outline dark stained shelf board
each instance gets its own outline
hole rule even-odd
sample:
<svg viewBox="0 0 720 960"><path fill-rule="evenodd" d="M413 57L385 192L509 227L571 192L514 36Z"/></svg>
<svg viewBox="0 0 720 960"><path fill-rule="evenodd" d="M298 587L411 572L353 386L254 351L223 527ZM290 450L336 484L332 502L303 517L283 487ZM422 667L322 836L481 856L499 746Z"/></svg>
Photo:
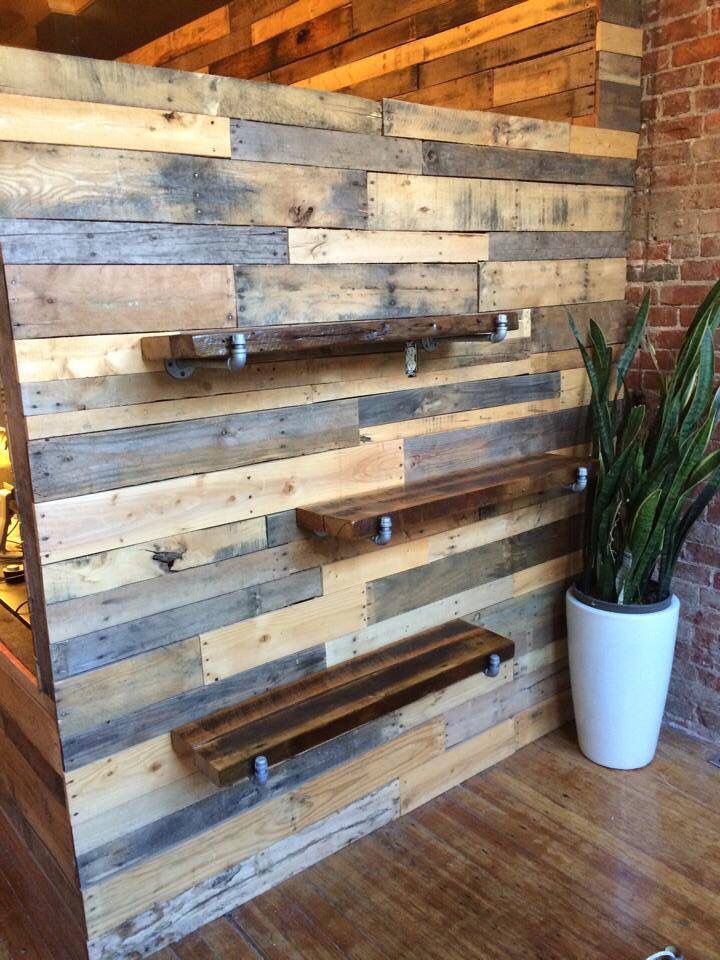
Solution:
<svg viewBox="0 0 720 960"><path fill-rule="evenodd" d="M493 653L503 662L514 657L513 641L458 619L352 659L239 704L172 731L172 742L176 753L189 759L214 783L220 786L232 784L251 775L255 757L263 755L271 766L380 717L385 716L425 696L485 670Z"/></svg>
<svg viewBox="0 0 720 960"><path fill-rule="evenodd" d="M417 317L395 319L352 321L332 323L291 324L262 327L247 327L142 337L142 356L147 360L219 360L229 357L229 338L231 333L242 333L246 339L248 355L311 351L327 348L350 348L383 343L407 343L425 338L462 340L494 333L497 312L465 315ZM519 314L511 311L508 315L508 330L517 330L519 326Z"/></svg>
<svg viewBox="0 0 720 960"><path fill-rule="evenodd" d="M387 488L360 496L332 501L296 509L297 525L320 535L348 539L362 539L377 534L380 517L390 516L394 532L407 523L422 522L451 513L480 508L571 484L576 480L578 467L587 467L592 473L592 463L589 457L572 457L553 454L528 456L520 460L457 473L409 484Z"/></svg>

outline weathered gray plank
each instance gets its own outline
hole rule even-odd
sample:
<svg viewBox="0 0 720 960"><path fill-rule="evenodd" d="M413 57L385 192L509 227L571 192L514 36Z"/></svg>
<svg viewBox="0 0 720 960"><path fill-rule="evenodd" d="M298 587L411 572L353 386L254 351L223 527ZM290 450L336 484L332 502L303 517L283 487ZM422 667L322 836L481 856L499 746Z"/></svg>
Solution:
<svg viewBox="0 0 720 960"><path fill-rule="evenodd" d="M121 951L136 950L139 956L158 950L239 905L255 897L293 875L395 819L399 814L399 782L394 782L350 805L341 811L316 822L244 861L201 883L163 904L154 904L153 908L124 922L122 926L92 940L89 947L92 960L115 960Z"/></svg>
<svg viewBox="0 0 720 960"><path fill-rule="evenodd" d="M601 0L600 7L600 19L604 21L634 27L638 27L642 26L642 12L640 0Z"/></svg>
<svg viewBox="0 0 720 960"><path fill-rule="evenodd" d="M57 605L65 601L112 589L121 585L174 576L182 572L264 550L267 546L265 518L260 517L187 532L168 537L46 565L43 569L43 581L46 604Z"/></svg>
<svg viewBox="0 0 720 960"><path fill-rule="evenodd" d="M576 348L576 343L568 322L568 312L572 317L582 334L586 335L591 317L602 328L608 342L612 344L624 342L635 308L625 301L608 301L598 303L576 304L566 308L562 306L532 309L532 352L551 352Z"/></svg>
<svg viewBox="0 0 720 960"><path fill-rule="evenodd" d="M55 220L3 219L0 223L0 241L5 264L209 264L288 263L287 230L283 228L181 224L147 224L127 222Z"/></svg>
<svg viewBox="0 0 720 960"><path fill-rule="evenodd" d="M203 686L202 655L198 636L190 638L147 652L132 660L117 662L56 683L55 689L61 737L71 736L98 724L108 724L127 714Z"/></svg>
<svg viewBox="0 0 720 960"><path fill-rule="evenodd" d="M626 256L628 247L628 235L623 232L608 232L591 231L587 232L521 232L493 233L489 234L489 261L578 259L615 258Z"/></svg>
<svg viewBox="0 0 720 960"><path fill-rule="evenodd" d="M565 635L565 601L563 585L554 583L537 590L503 601L463 618L476 625L485 627L511 639L515 644L515 656L516 660L535 650L542 648Z"/></svg>
<svg viewBox="0 0 720 960"><path fill-rule="evenodd" d="M232 155L234 159L265 161L280 163L332 167L378 171L422 173L422 143L416 140L334 131L324 131L300 127L243 121L233 121L231 125Z"/></svg>
<svg viewBox="0 0 720 960"><path fill-rule="evenodd" d="M274 267L256 266L236 268L239 325L262 325L378 319L417 316L473 313L477 308L477 270L474 264L372 264L368 265L294 265Z"/></svg>
<svg viewBox="0 0 720 960"><path fill-rule="evenodd" d="M582 502L578 499L578 515L563 519L514 535L509 540L513 573L514 572L538 565L556 557L568 554L579 548L582 529Z"/></svg>
<svg viewBox="0 0 720 960"><path fill-rule="evenodd" d="M368 133L381 131L382 120L381 109L378 103L341 94L252 82L230 78L121 63L3 47L0 51L0 91L7 93L174 110L184 112Z"/></svg>
<svg viewBox="0 0 720 960"><path fill-rule="evenodd" d="M437 434L410 438L405 441L405 481L420 480L451 471L459 471L494 462L519 458L529 454L564 448L586 442L589 438L588 408L578 408L545 415L489 424Z"/></svg>
<svg viewBox="0 0 720 960"><path fill-rule="evenodd" d="M630 186L634 184L635 162L631 160L596 157L586 157L561 152L539 151L431 141L423 143L423 172L429 175L459 177L504 179L603 185Z"/></svg>
<svg viewBox="0 0 720 960"><path fill-rule="evenodd" d="M250 778L211 793L200 800L79 856L78 862L81 884L86 886L159 853L165 849L242 812L285 793L393 739L405 731L401 719L394 713L339 736L290 760L274 765L267 786L259 788L254 778Z"/></svg>
<svg viewBox="0 0 720 960"><path fill-rule="evenodd" d="M32 441L29 446L33 485L36 502L217 470L356 445L359 441L357 400L352 399L304 406L105 431Z"/></svg>
<svg viewBox="0 0 720 960"><path fill-rule="evenodd" d="M641 86L634 84L619 83L607 80L601 80L599 84L598 101L598 125L606 128L636 132L640 130L641 116Z"/></svg>
<svg viewBox="0 0 720 960"><path fill-rule="evenodd" d="M368 623L376 623L413 609L418 603L427 604L508 575L512 572L511 548L509 540L505 540L452 555L425 565L376 580L367 585Z"/></svg>
<svg viewBox="0 0 720 960"><path fill-rule="evenodd" d="M51 645L54 674L57 679L64 678L148 651L163 647L183 639L318 596L323 592L319 568L315 568L275 580L227 593L93 632Z"/></svg>
<svg viewBox="0 0 720 960"><path fill-rule="evenodd" d="M559 396L560 384L559 373L550 373L465 382L446 386L406 390L359 398L360 427L379 424L453 413L461 411Z"/></svg>
<svg viewBox="0 0 720 960"><path fill-rule="evenodd" d="M185 693L166 701L160 702L121 718L111 725L100 724L81 733L63 738L63 753L67 770L73 770L102 757L170 731L174 727L190 722L210 713L262 693L279 684L291 682L325 667L325 646L318 645L299 654L274 661L243 673Z"/></svg>
<svg viewBox="0 0 720 960"><path fill-rule="evenodd" d="M446 743L449 748L482 732L513 716L519 712L545 700L569 688L569 674L565 665L560 662L520 676L511 683L501 685L488 694L470 700L448 711L446 725Z"/></svg>
<svg viewBox="0 0 720 960"><path fill-rule="evenodd" d="M167 222L176 223L363 227L366 220L366 174L361 172L259 163L117 150L1 142L0 147L0 217Z"/></svg>
<svg viewBox="0 0 720 960"><path fill-rule="evenodd" d="M274 580L321 565L325 558L325 546L313 538L290 546L282 545L176 571L166 565L161 581L156 578L127 583L93 594L48 605L49 634L53 643L136 620Z"/></svg>

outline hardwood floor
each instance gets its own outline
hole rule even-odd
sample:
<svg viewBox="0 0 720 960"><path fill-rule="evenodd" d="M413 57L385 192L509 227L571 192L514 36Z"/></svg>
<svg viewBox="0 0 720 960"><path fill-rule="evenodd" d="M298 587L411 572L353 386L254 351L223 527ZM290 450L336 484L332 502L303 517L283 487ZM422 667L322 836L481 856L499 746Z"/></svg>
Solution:
<svg viewBox="0 0 720 960"><path fill-rule="evenodd" d="M571 727L547 737L396 822L373 834L158 954L154 960L467 960L640 960L670 943L681 947L687 960L718 960L720 954L720 771L706 762L713 749L665 730L657 759L648 769L621 774L590 764L578 752ZM37 940L30 923L0 875L0 960L46 960L51 954Z"/></svg>

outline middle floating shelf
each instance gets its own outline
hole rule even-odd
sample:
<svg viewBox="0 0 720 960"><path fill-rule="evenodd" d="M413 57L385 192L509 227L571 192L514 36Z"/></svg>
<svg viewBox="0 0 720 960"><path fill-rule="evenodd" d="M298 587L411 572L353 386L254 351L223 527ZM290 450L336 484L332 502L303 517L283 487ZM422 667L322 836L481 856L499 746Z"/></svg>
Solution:
<svg viewBox="0 0 720 960"><path fill-rule="evenodd" d="M412 377L418 342L426 350L433 350L439 340L467 340L484 339L496 343L503 341L508 331L519 329L519 313L482 313L463 315L429 316L376 320L345 321L334 323L292 324L233 328L194 332L146 336L141 339L142 358L149 361L163 361L167 372L176 379L187 379L197 366L241 370L249 358L335 349L349 349L378 344L405 344L406 372Z"/></svg>
<svg viewBox="0 0 720 960"><path fill-rule="evenodd" d="M394 531L410 523L424 522L445 515L483 507L558 488L565 488L579 493L585 489L593 464L590 457L574 457L555 454L543 454L524 458L520 460L466 471L409 484L387 488L359 496L317 504L296 510L297 525L320 536L330 536L343 539L371 539L379 545L388 544Z"/></svg>

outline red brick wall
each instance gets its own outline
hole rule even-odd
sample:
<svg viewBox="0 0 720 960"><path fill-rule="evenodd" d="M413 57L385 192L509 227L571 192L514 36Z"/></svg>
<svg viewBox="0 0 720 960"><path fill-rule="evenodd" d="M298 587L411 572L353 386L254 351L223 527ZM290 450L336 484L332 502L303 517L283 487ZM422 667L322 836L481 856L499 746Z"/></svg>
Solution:
<svg viewBox="0 0 720 960"><path fill-rule="evenodd" d="M643 63L643 118L629 279L629 297L638 302L648 288L653 299L649 325L662 369L670 369L685 329L700 301L720 275L720 0L643 0L645 51ZM679 565L674 587L682 602L681 627L666 719L702 737L720 741L720 497L693 530ZM636 382L650 398L657 395L657 381L647 356L641 357Z"/></svg>

